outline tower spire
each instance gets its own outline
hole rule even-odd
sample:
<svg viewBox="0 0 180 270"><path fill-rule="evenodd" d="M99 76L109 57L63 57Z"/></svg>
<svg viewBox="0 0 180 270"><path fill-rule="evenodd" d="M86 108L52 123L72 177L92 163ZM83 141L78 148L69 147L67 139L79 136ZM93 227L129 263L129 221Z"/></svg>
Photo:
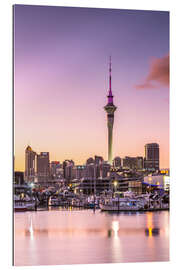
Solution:
<svg viewBox="0 0 180 270"><path fill-rule="evenodd" d="M109 90L107 98L108 96L108 104L113 104L113 100L112 89L112 85L111 76L112 66L111 57L110 55L109 62Z"/></svg>
<svg viewBox="0 0 180 270"><path fill-rule="evenodd" d="M111 69L112 71L111 62L111 55L110 57L109 61L110 59L109 66L109 91L111 91Z"/></svg>

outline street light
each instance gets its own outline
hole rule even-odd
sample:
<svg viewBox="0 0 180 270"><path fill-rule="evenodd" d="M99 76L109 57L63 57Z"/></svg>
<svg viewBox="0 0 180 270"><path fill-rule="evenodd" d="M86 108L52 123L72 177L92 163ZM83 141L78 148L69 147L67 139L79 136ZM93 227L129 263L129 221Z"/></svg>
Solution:
<svg viewBox="0 0 180 270"><path fill-rule="evenodd" d="M30 185L32 189L34 187L34 183L32 183Z"/></svg>
<svg viewBox="0 0 180 270"><path fill-rule="evenodd" d="M115 181L113 183L115 191L116 191L116 190L118 183L119 182Z"/></svg>

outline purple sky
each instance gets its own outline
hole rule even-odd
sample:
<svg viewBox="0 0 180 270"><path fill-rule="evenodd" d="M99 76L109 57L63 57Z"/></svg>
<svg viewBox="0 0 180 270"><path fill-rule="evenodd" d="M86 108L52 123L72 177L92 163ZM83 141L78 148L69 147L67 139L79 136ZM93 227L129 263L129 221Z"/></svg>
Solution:
<svg viewBox="0 0 180 270"><path fill-rule="evenodd" d="M118 108L115 114L113 151L115 156L123 157L127 155L135 156L144 154L144 144L152 142L160 143L160 168L169 167L169 87L160 71L165 72L164 64L169 53L169 12L80 8L31 6L15 5L14 26L15 34L14 38L15 60L15 169L24 170L24 150L29 143L34 151L50 151L50 160L58 160L62 161L67 158L72 159L77 163L84 163L87 158L96 154L101 155L107 160L107 133L106 116L103 106L107 104L108 78L108 66L109 56L112 55L112 89L114 97L114 103ZM144 86L138 88L138 84Z"/></svg>

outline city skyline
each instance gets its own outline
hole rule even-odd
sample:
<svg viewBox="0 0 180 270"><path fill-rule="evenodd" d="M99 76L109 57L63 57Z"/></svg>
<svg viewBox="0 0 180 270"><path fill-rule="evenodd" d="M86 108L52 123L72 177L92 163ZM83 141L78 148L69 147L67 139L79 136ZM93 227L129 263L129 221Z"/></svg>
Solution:
<svg viewBox="0 0 180 270"><path fill-rule="evenodd" d="M112 78L112 89L117 107L113 135L113 157L136 156L144 156L144 144L155 142L160 145L160 168L169 168L169 86L168 74L169 56L169 12L146 11L108 10L100 9L27 6L16 5L15 10L15 81L15 170L24 170L24 150L29 143L37 152L45 151L50 153L50 160L59 160L72 159L77 164L83 164L87 157L98 155L103 156L106 161L108 156L107 139L107 124L103 109L108 91L108 73L109 55L111 55L113 63Z"/></svg>
<svg viewBox="0 0 180 270"><path fill-rule="evenodd" d="M73 162L75 166L83 166L87 164L88 160L94 159L93 163L95 162L95 158L102 158L102 159L104 163L108 163L109 165L114 166L113 163L115 160L120 158L122 160L128 158L143 158L144 161L143 162L148 159L149 161L149 158L147 154L147 149L148 145L151 147L155 145L156 147L156 144L158 148L159 149L159 145L158 144L154 143L151 143L144 145L144 150L145 150L143 155L141 156L137 154L134 156L127 156L129 155L121 156L122 157L118 156L113 157L112 162L112 163L113 164L109 163L108 159L106 159L102 156L100 156L96 154L93 156L86 157L86 160L82 163L77 163L72 159L68 158L64 160L52 160L50 157L50 153L48 152L42 151L38 152L35 150L29 145L26 147L25 152L25 158L24 160L26 164L26 156L27 150L31 152L34 157L33 158L34 161L35 157L36 156L44 155L48 154L49 164L54 162L62 165L64 161L68 161ZM159 150L158 150L158 157L154 160L159 160ZM154 159L154 157L150 157L150 161L152 159ZM29 165L31 166L29 167L34 167L34 164L33 166ZM160 169L162 169L161 167ZM27 168L27 165L26 166Z"/></svg>

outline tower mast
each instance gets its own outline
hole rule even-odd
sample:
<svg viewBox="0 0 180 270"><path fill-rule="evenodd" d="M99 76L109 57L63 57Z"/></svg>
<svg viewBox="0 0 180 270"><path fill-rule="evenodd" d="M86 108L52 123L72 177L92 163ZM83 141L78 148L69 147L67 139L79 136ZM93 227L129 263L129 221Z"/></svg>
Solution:
<svg viewBox="0 0 180 270"><path fill-rule="evenodd" d="M108 135L108 161L112 166L112 150L113 136L113 132L114 116L114 112L115 112L117 108L113 103L112 87L111 74L112 68L111 57L110 55L109 68L109 89L107 99L108 97L108 102L104 109L106 111L107 115L107 119Z"/></svg>

